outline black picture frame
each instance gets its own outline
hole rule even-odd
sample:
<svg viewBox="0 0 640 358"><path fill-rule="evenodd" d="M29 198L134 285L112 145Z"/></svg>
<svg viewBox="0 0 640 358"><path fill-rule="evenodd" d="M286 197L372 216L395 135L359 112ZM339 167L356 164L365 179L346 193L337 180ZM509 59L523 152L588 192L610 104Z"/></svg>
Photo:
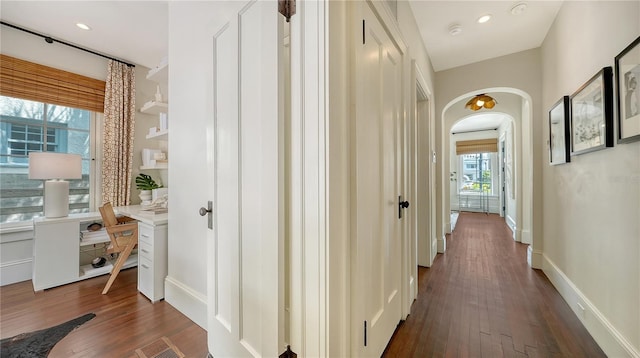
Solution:
<svg viewBox="0 0 640 358"><path fill-rule="evenodd" d="M563 96L560 100L553 105L549 111L549 165L555 165L569 163L571 155L570 148L570 96Z"/></svg>
<svg viewBox="0 0 640 358"><path fill-rule="evenodd" d="M570 97L571 138L571 156L578 155L614 146L613 111L613 68L609 66L602 69L582 86Z"/></svg>
<svg viewBox="0 0 640 358"><path fill-rule="evenodd" d="M617 96L618 130L618 143L626 143L640 141L640 37L638 37L619 54L615 58L615 76Z"/></svg>

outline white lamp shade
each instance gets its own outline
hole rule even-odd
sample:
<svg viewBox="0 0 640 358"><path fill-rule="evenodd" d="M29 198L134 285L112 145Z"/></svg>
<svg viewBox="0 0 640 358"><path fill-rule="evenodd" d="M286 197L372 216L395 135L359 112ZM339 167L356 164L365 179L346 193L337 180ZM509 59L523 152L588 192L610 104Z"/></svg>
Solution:
<svg viewBox="0 0 640 358"><path fill-rule="evenodd" d="M40 179L44 180L51 179L80 179L82 176L82 171L81 156L76 154L59 153L51 152L29 152L29 179Z"/></svg>

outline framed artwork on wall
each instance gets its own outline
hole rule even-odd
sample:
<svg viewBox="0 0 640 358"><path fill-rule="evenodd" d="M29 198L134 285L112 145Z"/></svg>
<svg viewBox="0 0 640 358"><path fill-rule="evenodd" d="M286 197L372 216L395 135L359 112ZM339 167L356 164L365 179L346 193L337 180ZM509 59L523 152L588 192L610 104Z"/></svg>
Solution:
<svg viewBox="0 0 640 358"><path fill-rule="evenodd" d="M640 140L640 90L639 86L640 78L640 36L635 40L617 56L615 58L615 68L617 96L618 122L618 143L624 143L631 142Z"/></svg>
<svg viewBox="0 0 640 358"><path fill-rule="evenodd" d="M552 165L564 164L570 162L570 107L570 100L569 96L563 96L563 98L554 104L549 112L549 163Z"/></svg>
<svg viewBox="0 0 640 358"><path fill-rule="evenodd" d="M571 124L570 129L571 137L571 155L577 155L602 149L606 147L613 147L614 142L613 137L613 72L612 67L605 67L594 76L579 89L570 97L570 112Z"/></svg>

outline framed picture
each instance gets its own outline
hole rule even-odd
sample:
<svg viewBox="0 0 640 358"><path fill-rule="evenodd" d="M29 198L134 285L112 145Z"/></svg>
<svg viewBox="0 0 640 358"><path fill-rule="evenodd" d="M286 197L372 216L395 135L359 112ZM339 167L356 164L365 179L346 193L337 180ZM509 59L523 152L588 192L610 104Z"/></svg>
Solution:
<svg viewBox="0 0 640 358"><path fill-rule="evenodd" d="M612 67L605 67L579 89L570 97L571 131L571 155L577 155L602 149L606 147L612 147L614 143L613 136L613 72Z"/></svg>
<svg viewBox="0 0 640 358"><path fill-rule="evenodd" d="M640 140L640 90L639 86L640 78L640 36L635 40L617 56L615 58L616 87L618 95L617 99L618 119L618 142L621 143L631 142Z"/></svg>
<svg viewBox="0 0 640 358"><path fill-rule="evenodd" d="M551 165L556 165L570 162L570 111L569 113L570 100L569 96L565 96L556 103L555 103L549 112L549 161Z"/></svg>

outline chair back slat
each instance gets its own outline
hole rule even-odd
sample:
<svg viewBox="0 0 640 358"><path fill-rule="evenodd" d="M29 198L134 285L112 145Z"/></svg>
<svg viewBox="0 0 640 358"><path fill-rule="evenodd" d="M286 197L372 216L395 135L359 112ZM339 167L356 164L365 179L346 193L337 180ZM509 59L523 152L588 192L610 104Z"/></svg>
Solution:
<svg viewBox="0 0 640 358"><path fill-rule="evenodd" d="M105 227L109 227L117 225L118 223L116 216L110 203L111 202L106 202L103 206L99 208L104 224Z"/></svg>

